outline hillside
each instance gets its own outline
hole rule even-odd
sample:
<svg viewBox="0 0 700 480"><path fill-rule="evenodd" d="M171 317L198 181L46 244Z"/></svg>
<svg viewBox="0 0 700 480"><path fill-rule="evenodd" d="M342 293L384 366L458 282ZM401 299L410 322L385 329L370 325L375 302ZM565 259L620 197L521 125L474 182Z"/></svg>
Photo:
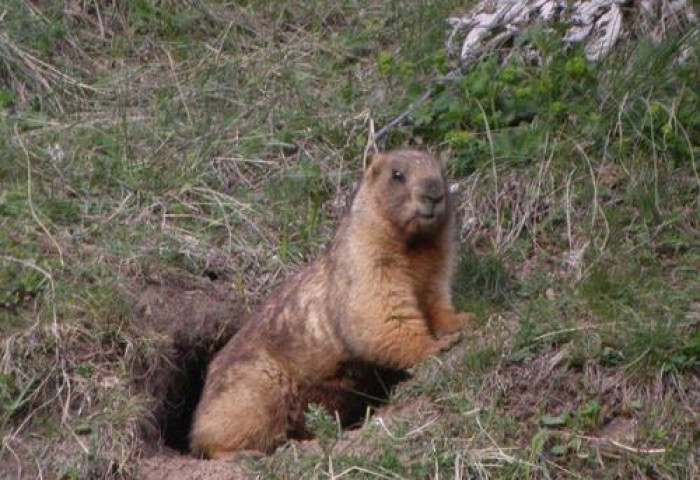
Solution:
<svg viewBox="0 0 700 480"><path fill-rule="evenodd" d="M588 60L582 47L564 45L558 29L532 28L460 71L445 47L448 17L468 10L458 1L124 1L7 0L0 9L0 470L2 478L448 478L617 478L688 479L700 477L700 186L700 117L697 25L668 30L663 39L629 38L598 62ZM386 403L356 429L341 431L327 412L311 408L307 419L317 439L290 442L270 456L233 463L201 461L186 455L187 429L207 362L273 288L323 250L343 214L362 170L363 156L374 147L370 133L382 131L377 147L419 146L445 160L458 206L460 258L454 287L457 306L477 316L461 344L440 357L427 359L387 394Z"/></svg>

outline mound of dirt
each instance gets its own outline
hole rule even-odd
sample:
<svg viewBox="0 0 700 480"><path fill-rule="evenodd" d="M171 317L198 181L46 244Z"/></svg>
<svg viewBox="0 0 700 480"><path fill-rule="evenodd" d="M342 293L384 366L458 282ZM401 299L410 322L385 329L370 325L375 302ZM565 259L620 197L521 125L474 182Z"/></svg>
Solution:
<svg viewBox="0 0 700 480"><path fill-rule="evenodd" d="M169 455L171 456L161 454L144 460L141 465L141 477L146 480L236 480L254 478L254 476L242 466L234 462L218 461L209 461L199 460L183 456Z"/></svg>
<svg viewBox="0 0 700 480"><path fill-rule="evenodd" d="M164 274L157 277L151 277L135 282L129 290L141 314L142 325L146 332L156 335L171 335L175 341L186 338L214 338L229 337L238 330L248 312L244 301L225 280L212 280L207 277L200 277L171 274Z"/></svg>
<svg viewBox="0 0 700 480"><path fill-rule="evenodd" d="M628 421L628 413L624 407L630 400L626 398L624 381L596 364L591 364L581 368L572 368L568 363L570 352L566 346L520 362L506 362L486 386L487 398L493 395L500 399L501 407L512 414L515 419L523 426L522 434L524 438L531 438L540 426L539 421L544 414L550 417L561 417L579 412L591 399L595 399L600 409L600 417L597 421L603 427L614 421Z"/></svg>

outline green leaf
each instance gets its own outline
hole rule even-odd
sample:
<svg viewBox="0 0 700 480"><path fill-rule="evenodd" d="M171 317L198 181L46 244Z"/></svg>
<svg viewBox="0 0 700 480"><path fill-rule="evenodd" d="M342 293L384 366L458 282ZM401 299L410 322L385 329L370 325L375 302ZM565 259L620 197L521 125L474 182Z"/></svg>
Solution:
<svg viewBox="0 0 700 480"><path fill-rule="evenodd" d="M517 363L524 361L526 359L530 358L532 355L532 351L531 353L530 347L525 347L517 351L510 356L510 361Z"/></svg>
<svg viewBox="0 0 700 480"><path fill-rule="evenodd" d="M541 423L546 426L560 426L565 425L567 421L569 416L565 412L565 414L558 416L554 416L546 415L541 419Z"/></svg>
<svg viewBox="0 0 700 480"><path fill-rule="evenodd" d="M556 445L551 448L551 453L556 456L563 456L567 453L568 449L568 445L564 444L559 444L561 445Z"/></svg>

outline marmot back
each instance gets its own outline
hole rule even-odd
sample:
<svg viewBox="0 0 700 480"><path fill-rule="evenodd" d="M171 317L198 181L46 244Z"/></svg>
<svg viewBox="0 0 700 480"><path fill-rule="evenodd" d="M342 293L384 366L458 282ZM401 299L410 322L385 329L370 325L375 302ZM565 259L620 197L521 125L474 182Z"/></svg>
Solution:
<svg viewBox="0 0 700 480"><path fill-rule="evenodd" d="M331 410L346 402L362 377L347 375L347 365L359 364L394 369L405 369L451 345L459 339L460 331L469 314L455 314L450 297L454 245L453 230L453 209L442 167L432 155L414 150L402 150L374 155L364 174L360 187L327 252L306 268L287 280L215 357L209 367L203 394L196 411L191 436L192 450L211 458L221 458L241 450L270 451L303 423L303 414L309 402L321 403Z"/></svg>

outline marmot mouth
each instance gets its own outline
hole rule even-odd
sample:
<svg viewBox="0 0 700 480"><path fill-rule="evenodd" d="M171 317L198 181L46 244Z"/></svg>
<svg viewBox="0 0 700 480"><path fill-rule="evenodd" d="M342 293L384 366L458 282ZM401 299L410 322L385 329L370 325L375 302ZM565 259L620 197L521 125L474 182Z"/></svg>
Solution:
<svg viewBox="0 0 700 480"><path fill-rule="evenodd" d="M423 213L419 212L414 216L413 220L420 230L429 229L433 228L440 223L441 217L440 212L427 213Z"/></svg>
<svg viewBox="0 0 700 480"><path fill-rule="evenodd" d="M407 219L407 226L411 229L417 232L424 232L431 231L439 225L444 217L444 213L442 209L438 207L439 208L418 208L414 211L412 216Z"/></svg>

